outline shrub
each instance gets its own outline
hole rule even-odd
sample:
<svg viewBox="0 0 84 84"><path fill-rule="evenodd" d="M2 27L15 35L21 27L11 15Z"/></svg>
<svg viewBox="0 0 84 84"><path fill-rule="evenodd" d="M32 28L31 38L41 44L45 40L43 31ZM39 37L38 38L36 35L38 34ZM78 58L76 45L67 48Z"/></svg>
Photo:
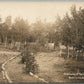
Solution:
<svg viewBox="0 0 84 84"><path fill-rule="evenodd" d="M23 63L26 62L26 69L27 73L31 72L35 74L36 73L38 73L38 64L37 64L34 56L29 49L30 48L26 48L22 53L22 61Z"/></svg>
<svg viewBox="0 0 84 84"><path fill-rule="evenodd" d="M26 61L26 67L27 73L31 72L35 74L36 73L38 73L38 65L37 65L33 56L31 56L27 58Z"/></svg>
<svg viewBox="0 0 84 84"><path fill-rule="evenodd" d="M27 56L26 61L26 67L27 73L31 72L35 74L36 73L38 73L38 66L35 59L34 54L33 56L30 52L29 56ZM28 53L28 52L27 51L27 53Z"/></svg>

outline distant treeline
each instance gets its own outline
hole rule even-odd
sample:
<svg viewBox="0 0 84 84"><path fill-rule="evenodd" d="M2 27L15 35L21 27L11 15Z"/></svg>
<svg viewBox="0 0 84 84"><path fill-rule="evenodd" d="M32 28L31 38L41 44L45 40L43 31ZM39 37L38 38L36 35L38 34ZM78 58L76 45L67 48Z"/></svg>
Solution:
<svg viewBox="0 0 84 84"><path fill-rule="evenodd" d="M81 53L82 51L82 55L83 57L84 47L84 9L80 7L77 11L75 4L70 9L70 13L66 13L62 19L60 16L57 16L56 21L52 23L48 23L47 24L46 19L43 23L40 19L30 25L27 21L21 18L16 18L13 24L11 21L11 16L8 16L5 20L5 22L2 22L1 19L3 18L0 18L0 41L1 43L5 43L5 46L9 43L19 42L24 43L31 42L35 42L39 44L41 46L45 46L46 43L53 43L55 44L55 48L60 42L63 45L65 45L69 53L69 47L73 47L74 54L76 51L76 55L79 55L77 54L78 52ZM69 55L68 56L69 58Z"/></svg>

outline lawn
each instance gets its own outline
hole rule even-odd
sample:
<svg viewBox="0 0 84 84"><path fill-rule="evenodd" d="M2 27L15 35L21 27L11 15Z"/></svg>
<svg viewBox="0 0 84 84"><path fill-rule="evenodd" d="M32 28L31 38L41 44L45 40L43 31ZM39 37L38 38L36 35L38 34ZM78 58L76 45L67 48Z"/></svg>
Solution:
<svg viewBox="0 0 84 84"><path fill-rule="evenodd" d="M73 73L77 73L77 71L78 69L81 73L81 70L83 74L84 72L84 68L83 64L84 66L84 61L78 61L70 59L65 59L62 57L60 57L60 55L59 51L54 51L56 52L52 52L48 53L50 52L45 53L41 52L43 53L39 53L35 56L38 64L39 64L39 70L40 70L38 75L43 78L49 82L84 82L84 80L83 79L77 80L73 80L69 79L69 76L63 74L66 73L70 73L68 72Z"/></svg>
<svg viewBox="0 0 84 84"><path fill-rule="evenodd" d="M64 73L73 72L73 73L77 72L78 68L81 73L81 71L84 72L84 68L83 66L84 62L82 61L78 61L70 59L65 59L62 57L60 57L60 52L58 51L53 51L51 52L37 52L39 53L35 54L35 58L37 63L39 66L39 73L37 75L41 78L45 79L48 82L84 82L84 80L80 79L82 80L76 80L78 79L73 80L69 79L69 76L65 75L64 74ZM43 81L41 81L37 78L35 78L27 74L25 69L24 64L21 63L21 57L17 57L17 58L9 62L6 66L6 70L9 76L14 83L19 82L41 82ZM6 52L4 51L5 54L1 53L0 54L2 55L0 55L2 62L0 63L2 63L8 59L9 58L15 55L14 52Z"/></svg>

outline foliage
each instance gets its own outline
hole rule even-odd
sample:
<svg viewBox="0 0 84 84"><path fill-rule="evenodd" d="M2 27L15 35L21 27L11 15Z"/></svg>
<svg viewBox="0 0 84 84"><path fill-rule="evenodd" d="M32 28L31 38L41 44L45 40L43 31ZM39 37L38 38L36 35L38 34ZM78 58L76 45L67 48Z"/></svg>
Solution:
<svg viewBox="0 0 84 84"><path fill-rule="evenodd" d="M84 38L83 40L84 34L84 9L80 7L78 10L77 10L75 5L73 5L70 10L70 14L66 13L63 17L62 19L59 15L58 17L57 15L56 20L54 23L50 23L46 22L46 19L43 23L39 18L34 24L33 22L30 26L27 21L21 18L16 18L12 24L11 16L8 16L3 23L0 17L0 39L1 43L5 43L5 47L7 44L11 44L9 45L11 46L15 45L16 42L20 42L21 44L25 45L30 42L31 43L35 43L35 45L34 46L30 46L30 50L33 51L41 51L43 49L45 50L46 49L45 46L46 43L54 43L55 45L55 47L60 45L58 44L60 43L66 46L66 47L73 47L73 51L77 52L76 53L76 55L78 55L77 53L78 51L83 53L84 51ZM69 49L67 48L68 50L66 51L69 51Z"/></svg>
<svg viewBox="0 0 84 84"><path fill-rule="evenodd" d="M22 53L22 62L25 63L26 63L26 69L27 73L31 72L35 74L36 73L38 73L38 64L36 62L35 58L33 54L29 49L28 46Z"/></svg>

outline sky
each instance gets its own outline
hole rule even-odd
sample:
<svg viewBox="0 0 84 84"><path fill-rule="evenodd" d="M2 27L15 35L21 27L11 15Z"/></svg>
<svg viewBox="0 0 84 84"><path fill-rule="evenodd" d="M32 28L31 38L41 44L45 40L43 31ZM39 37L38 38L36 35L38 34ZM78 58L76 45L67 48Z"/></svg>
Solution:
<svg viewBox="0 0 84 84"><path fill-rule="evenodd" d="M67 2L63 1L64 2L60 1L44 1L46 2L42 1L43 2L38 1L34 2L36 1L25 1L27 2L23 1L16 1L18 2L14 1L0 1L0 15L2 18L4 22L4 19L8 16L12 16L12 20L13 22L16 17L20 17L26 20L28 20L29 23L34 23L38 18L42 20L43 21L44 21L46 17L46 21L49 22L54 22L56 20L56 16L58 15L62 17L64 16L66 12L69 12L71 6L75 4L77 8L77 9L81 6L83 9L84 7L84 2L80 1L82 2L77 1L76 3L75 1L73 2L69 1L71 2L65 1Z"/></svg>

